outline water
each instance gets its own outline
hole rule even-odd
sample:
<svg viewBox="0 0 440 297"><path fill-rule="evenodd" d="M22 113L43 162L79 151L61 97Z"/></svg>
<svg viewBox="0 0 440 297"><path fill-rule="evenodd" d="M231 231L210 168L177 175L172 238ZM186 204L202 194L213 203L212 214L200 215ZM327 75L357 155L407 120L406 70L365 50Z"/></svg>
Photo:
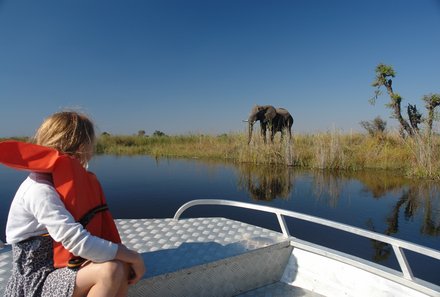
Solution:
<svg viewBox="0 0 440 297"><path fill-rule="evenodd" d="M299 170L294 168L235 165L216 162L204 162L196 160L184 160L156 159L144 156L127 157L97 156L91 161L89 169L96 173L102 184L110 207L115 218L168 218L173 216L178 207L189 200L198 199L227 199L277 207L313 215L385 234L440 250L440 184L432 182L408 180L389 172L332 173L328 172ZM381 245L369 240L324 227L291 219L286 219L293 236L333 248L337 248L354 255L394 268L399 267L390 247ZM275 216L259 212L226 207L204 207L200 206L189 210L183 216L223 216L274 229L280 230ZM4 229L9 205L17 188L27 174L0 166L0 239L4 241ZM440 270L438 263L427 258L408 253L407 257L416 276L440 284Z"/></svg>

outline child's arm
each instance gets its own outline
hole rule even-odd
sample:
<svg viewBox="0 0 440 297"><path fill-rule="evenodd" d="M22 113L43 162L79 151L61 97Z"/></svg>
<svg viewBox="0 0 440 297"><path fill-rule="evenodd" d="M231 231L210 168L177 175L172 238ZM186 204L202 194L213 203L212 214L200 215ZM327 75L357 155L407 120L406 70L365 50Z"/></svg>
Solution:
<svg viewBox="0 0 440 297"><path fill-rule="evenodd" d="M61 242L63 246L73 254L95 262L103 262L111 260L115 258L118 249L118 245L111 242L92 235L79 223L75 221L71 214L67 211L54 188L48 185L42 184L35 184L28 190L32 193L26 193L25 198L25 205L29 212L33 214L39 223L46 228L50 236L57 242Z"/></svg>

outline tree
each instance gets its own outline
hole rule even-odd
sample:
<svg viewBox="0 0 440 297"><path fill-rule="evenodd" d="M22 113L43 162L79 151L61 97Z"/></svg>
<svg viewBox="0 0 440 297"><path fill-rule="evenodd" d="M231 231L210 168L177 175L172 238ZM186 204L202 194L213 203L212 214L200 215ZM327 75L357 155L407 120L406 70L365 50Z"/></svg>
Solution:
<svg viewBox="0 0 440 297"><path fill-rule="evenodd" d="M402 97L397 93L395 93L392 87L392 78L396 77L394 70L390 65L380 64L375 68L376 75L376 79L371 85L376 88L373 98L370 99L370 103L374 104L378 97L382 94L381 87L385 87L391 99L391 102L385 105L393 110L393 117L399 121L401 134L402 136L406 132L408 135L413 136L419 132L419 124L426 121L426 131L428 135L431 135L433 122L435 119L435 108L440 106L440 94L431 94L423 96L422 100L425 101L425 106L428 112L428 119L423 119L421 114L417 109L416 105L408 104L407 111L409 122L402 117L401 110L401 105Z"/></svg>
<svg viewBox="0 0 440 297"><path fill-rule="evenodd" d="M410 123L413 130L417 132L419 131L419 127L418 126L422 121L422 114L417 110L416 105L414 105L408 104L407 111Z"/></svg>
<svg viewBox="0 0 440 297"><path fill-rule="evenodd" d="M423 101L425 101L425 105L428 111L427 126L427 132L429 136L432 132L432 127L435 115L435 108L440 105L440 94L431 94L423 96Z"/></svg>
<svg viewBox="0 0 440 297"><path fill-rule="evenodd" d="M387 123L379 116L377 116L374 120L370 121L361 121L360 124L369 134L371 136L381 136L385 132Z"/></svg>
<svg viewBox="0 0 440 297"><path fill-rule="evenodd" d="M146 135L146 134L145 130L139 130L137 135L142 137Z"/></svg>
<svg viewBox="0 0 440 297"><path fill-rule="evenodd" d="M393 110L393 117L399 121L401 129L401 134L404 135L404 132L411 136L418 130L417 124L420 123L421 116L417 109L415 105L408 108L409 117L412 125L409 124L408 121L403 118L401 112L401 105L402 97L397 93L395 93L392 87L392 80L395 76L395 72L392 66L386 65L381 63L377 66L375 70L376 74L376 78L372 85L374 88L376 86L375 95L370 101L373 105L378 97L382 94L381 89L382 85L386 88L387 92L390 97L391 101L387 106Z"/></svg>
<svg viewBox="0 0 440 297"><path fill-rule="evenodd" d="M154 130L153 136L161 137L162 136L166 136L166 134L165 133L158 130L156 130L155 132Z"/></svg>

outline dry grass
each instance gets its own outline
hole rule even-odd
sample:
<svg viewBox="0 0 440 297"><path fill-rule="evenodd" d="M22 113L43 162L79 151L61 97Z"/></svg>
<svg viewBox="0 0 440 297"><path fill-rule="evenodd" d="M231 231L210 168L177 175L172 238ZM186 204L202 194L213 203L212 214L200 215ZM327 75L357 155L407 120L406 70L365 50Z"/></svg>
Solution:
<svg viewBox="0 0 440 297"><path fill-rule="evenodd" d="M265 144L259 135L255 135L248 146L247 137L244 133L225 134L217 136L209 135L164 136L158 137L132 136L101 136L98 141L96 150L98 154L132 155L137 154L149 155L157 157L194 158L224 160L236 163L265 164L303 167L308 168L334 170L348 170L355 171L365 169L397 170L408 176L435 179L440 179L440 136L436 135L429 137L422 135L418 135L412 138L403 139L397 134L388 133L379 137L373 137L359 133L343 134L335 129L326 133L306 134L295 134L290 142L285 138L281 140L279 133L275 138L274 144Z"/></svg>
<svg viewBox="0 0 440 297"><path fill-rule="evenodd" d="M97 154L115 154L126 155L145 154L157 157L172 157L195 158L230 159L236 155L237 146L241 135L222 135L218 136L202 135L170 136L147 137L137 136L101 136L98 141L97 146Z"/></svg>

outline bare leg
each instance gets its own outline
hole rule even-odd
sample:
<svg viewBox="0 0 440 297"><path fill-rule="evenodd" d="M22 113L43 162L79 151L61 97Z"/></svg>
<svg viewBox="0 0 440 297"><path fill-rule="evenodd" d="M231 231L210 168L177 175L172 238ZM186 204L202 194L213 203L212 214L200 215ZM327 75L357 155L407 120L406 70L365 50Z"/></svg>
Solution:
<svg viewBox="0 0 440 297"><path fill-rule="evenodd" d="M127 263L115 260L102 263L91 263L83 267L78 271L76 279L75 288L73 296L76 297L90 296L99 297L122 297L127 295L128 283L129 267Z"/></svg>

